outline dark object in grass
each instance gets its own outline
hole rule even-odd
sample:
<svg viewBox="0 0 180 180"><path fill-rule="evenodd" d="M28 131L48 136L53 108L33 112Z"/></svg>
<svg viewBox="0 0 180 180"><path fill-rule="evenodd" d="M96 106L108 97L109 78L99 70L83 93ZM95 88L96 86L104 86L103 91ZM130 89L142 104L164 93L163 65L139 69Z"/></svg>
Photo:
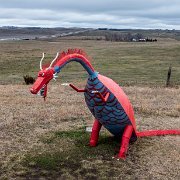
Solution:
<svg viewBox="0 0 180 180"><path fill-rule="evenodd" d="M170 65L169 67L167 76L166 87L169 87L170 85L170 81L171 73L171 69L172 69Z"/></svg>
<svg viewBox="0 0 180 180"><path fill-rule="evenodd" d="M33 84L35 82L35 78L32 77L28 75L24 75L26 76L23 76L24 80L26 84L26 85Z"/></svg>

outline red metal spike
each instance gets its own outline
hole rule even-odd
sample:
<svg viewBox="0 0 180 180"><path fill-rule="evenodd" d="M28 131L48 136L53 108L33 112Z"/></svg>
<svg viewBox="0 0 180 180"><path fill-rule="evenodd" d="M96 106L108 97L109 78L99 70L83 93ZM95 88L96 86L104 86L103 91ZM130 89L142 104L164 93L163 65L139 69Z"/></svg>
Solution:
<svg viewBox="0 0 180 180"><path fill-rule="evenodd" d="M78 54L82 55L88 59L89 61L90 59L82 49L78 49L76 48L74 49L68 49L66 52L64 51L60 54L58 59L53 63L52 67L60 60L66 56L72 54Z"/></svg>

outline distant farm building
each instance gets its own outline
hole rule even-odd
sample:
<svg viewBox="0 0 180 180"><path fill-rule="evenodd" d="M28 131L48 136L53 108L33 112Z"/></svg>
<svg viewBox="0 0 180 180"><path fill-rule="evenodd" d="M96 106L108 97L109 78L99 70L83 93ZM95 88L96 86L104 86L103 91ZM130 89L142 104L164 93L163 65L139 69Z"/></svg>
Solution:
<svg viewBox="0 0 180 180"><path fill-rule="evenodd" d="M146 42L146 39L142 38L142 39L137 40L140 42Z"/></svg>

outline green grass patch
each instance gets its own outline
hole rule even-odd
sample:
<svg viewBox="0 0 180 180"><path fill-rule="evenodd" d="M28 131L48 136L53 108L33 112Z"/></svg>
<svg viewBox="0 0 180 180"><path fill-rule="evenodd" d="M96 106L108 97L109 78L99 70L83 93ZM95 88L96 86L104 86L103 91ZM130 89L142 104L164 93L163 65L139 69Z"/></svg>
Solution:
<svg viewBox="0 0 180 180"><path fill-rule="evenodd" d="M25 157L22 164L30 169L26 173L35 177L32 175L38 168L38 172L34 173L37 175L37 173L39 177L41 173L45 171L49 176L52 172L55 174L54 172L58 172L58 174L62 174L65 172L74 176L78 175L79 173L83 173L83 168L86 174L92 173L92 168L85 170L83 166L84 166L83 162L86 161L90 162L92 161L96 161L97 159L110 161L115 152L115 149L118 148L119 141L114 140L114 138L105 134L106 133L101 133L98 146L93 148L88 145L89 141L90 134L81 129L80 130L70 131L58 131L54 132L47 136L41 138L40 141L44 143L47 149L42 149L44 150L37 149L33 152L29 152Z"/></svg>
<svg viewBox="0 0 180 180"><path fill-rule="evenodd" d="M161 146L159 146L160 141L156 137L150 138L144 138L140 139L137 143L131 144L129 150L129 154L126 160L121 160L119 161L111 159L113 155L118 153L119 149L119 144L120 140L115 139L104 132L101 133L98 146L93 148L88 146L89 138L89 134L82 129L66 131L58 131L52 132L39 139L42 144L38 147L33 147L33 149L27 153L22 162L22 169L18 169L20 167L17 167L17 173L18 172L16 177L20 176L27 179L38 179L42 178L49 179L47 178L56 179L58 178L63 179L109 179L113 178L120 179L124 178L131 179L133 178L138 179L138 177L143 177L148 174L149 165L147 166L148 163L151 164L150 160L155 153L161 152L161 156L167 150L161 151ZM155 158L155 163L157 160ZM152 149L156 149L153 151Z"/></svg>
<svg viewBox="0 0 180 180"><path fill-rule="evenodd" d="M84 131L84 129L77 129L79 130L63 131L59 131L53 132L42 137L40 140L44 145L44 149L41 144L40 148L35 148L31 151L27 153L22 162L23 172L21 177L25 177L30 179L37 178L49 178L54 179L58 178L65 179L97 179L101 178L104 179L115 177L124 178L124 177L131 178L135 175L137 178L138 171L135 170L141 166L145 166L141 160L141 155L146 156L142 150L151 151L151 147L153 146L153 142L152 138L145 138L139 142L134 145L130 144L129 155L125 162L122 160L118 161L111 158L119 152L119 148L120 140L116 139L108 134L104 132L101 133L98 146L92 148L88 146L89 138L90 134ZM138 166L136 165L141 164Z"/></svg>

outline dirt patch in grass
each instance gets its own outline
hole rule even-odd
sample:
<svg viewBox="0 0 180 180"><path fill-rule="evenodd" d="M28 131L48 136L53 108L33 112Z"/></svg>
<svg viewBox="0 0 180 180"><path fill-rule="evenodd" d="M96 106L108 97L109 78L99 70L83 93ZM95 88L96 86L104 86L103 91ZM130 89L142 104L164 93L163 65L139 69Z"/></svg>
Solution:
<svg viewBox="0 0 180 180"><path fill-rule="evenodd" d="M20 85L0 85L0 112L1 116L0 127L0 178L8 179L13 178L20 179L29 178L34 179L42 177L48 179L56 178L67 179L72 179L76 178L85 179L89 179L112 178L121 179L126 177L130 179L178 179L180 162L179 159L180 152L179 148L180 144L180 140L179 136L154 137L148 138L142 138L130 146L129 152L126 161L118 161L112 160L112 156L119 151L119 141L114 140L110 134L104 128L101 134L101 138L99 144L96 148L91 148L87 146L89 139L89 134L84 133L82 129L86 126L91 126L93 122L93 118L86 106L82 94L76 93L68 87L61 86L51 83L49 87L47 101L44 103L42 98L29 94L30 86ZM179 104L180 100L180 89L172 88L168 89L164 88L134 87L123 87L135 108L136 121L138 130L157 129L169 129L180 128ZM84 84L77 84L81 87Z"/></svg>

